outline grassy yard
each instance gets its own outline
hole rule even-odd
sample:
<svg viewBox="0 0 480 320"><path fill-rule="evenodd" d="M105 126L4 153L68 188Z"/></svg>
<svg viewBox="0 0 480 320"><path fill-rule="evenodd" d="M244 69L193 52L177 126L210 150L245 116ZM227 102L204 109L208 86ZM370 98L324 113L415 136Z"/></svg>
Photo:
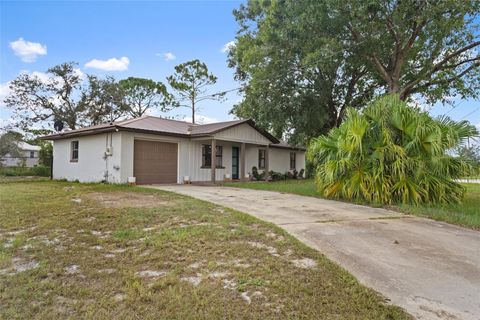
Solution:
<svg viewBox="0 0 480 320"><path fill-rule="evenodd" d="M467 189L466 195L464 201L460 204L440 206L420 206L404 205L392 207L392 209L407 213L430 218L480 230L480 184L463 184ZM289 180L277 182L256 182L230 183L226 185L228 186L261 190L269 190L288 193L292 193L302 195L319 197L313 180Z"/></svg>
<svg viewBox="0 0 480 320"><path fill-rule="evenodd" d="M51 171L50 167L41 166L38 166L34 167L0 167L0 176L36 176L49 177Z"/></svg>
<svg viewBox="0 0 480 320"><path fill-rule="evenodd" d="M397 307L386 304L383 298L373 291L360 285L352 276L317 252L305 246L276 227L245 214L187 197L161 191L124 186L43 181L8 181L4 179L0 185L0 319L24 318L29 319L85 318L106 319L252 319L275 318L348 319L404 319L410 317Z"/></svg>

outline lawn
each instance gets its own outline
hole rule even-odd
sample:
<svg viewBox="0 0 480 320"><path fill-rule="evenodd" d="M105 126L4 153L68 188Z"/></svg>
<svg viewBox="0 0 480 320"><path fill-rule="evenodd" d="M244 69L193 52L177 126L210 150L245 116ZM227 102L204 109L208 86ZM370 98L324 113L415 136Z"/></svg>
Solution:
<svg viewBox="0 0 480 320"><path fill-rule="evenodd" d="M51 171L50 167L41 166L31 167L1 167L0 165L0 176L36 176L49 177L51 172Z"/></svg>
<svg viewBox="0 0 480 320"><path fill-rule="evenodd" d="M404 319L410 317L397 307L386 304L383 298L372 290L361 285L348 273L316 251L307 247L274 226L239 212L176 194L136 187L44 181L1 181L0 186L0 319L24 318L29 319L84 318L107 319L261 319L265 318L358 319Z"/></svg>
<svg viewBox="0 0 480 320"><path fill-rule="evenodd" d="M396 210L410 214L431 218L436 220L443 221L475 229L480 229L480 184L464 184L467 190L464 201L460 204L448 205L426 206L403 205L390 207L390 209ZM225 184L228 186L261 190L269 190L288 193L292 193L307 196L311 196L320 197L315 187L314 180L308 179L304 180L290 180L275 182L253 182L233 183Z"/></svg>

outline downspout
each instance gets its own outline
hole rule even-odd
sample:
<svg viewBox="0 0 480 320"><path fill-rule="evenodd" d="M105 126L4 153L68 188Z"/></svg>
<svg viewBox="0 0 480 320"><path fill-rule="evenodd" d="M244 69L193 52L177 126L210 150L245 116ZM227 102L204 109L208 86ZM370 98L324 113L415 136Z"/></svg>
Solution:
<svg viewBox="0 0 480 320"><path fill-rule="evenodd" d="M104 177L105 183L108 183L108 158L107 153L108 143L108 139L109 133L107 133L106 136L106 142L104 154L105 164L105 168Z"/></svg>

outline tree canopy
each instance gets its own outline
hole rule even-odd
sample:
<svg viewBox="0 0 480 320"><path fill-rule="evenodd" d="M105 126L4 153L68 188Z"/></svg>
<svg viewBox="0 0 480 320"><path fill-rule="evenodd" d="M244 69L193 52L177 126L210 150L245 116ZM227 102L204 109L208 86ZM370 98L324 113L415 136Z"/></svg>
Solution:
<svg viewBox="0 0 480 320"><path fill-rule="evenodd" d="M168 111L169 107L172 103L171 99L172 99L171 95L167 92L166 86L161 82L157 82L153 80L133 77L128 77L130 78L118 81L123 91L125 104L128 105L128 114L133 117L141 117L148 111L152 109L160 109L160 111Z"/></svg>
<svg viewBox="0 0 480 320"><path fill-rule="evenodd" d="M480 44L478 33L474 24L480 8L478 0L401 1L397 0L324 0L290 0L270 1L252 0L233 12L239 24L235 46L229 51L229 65L235 69L235 76L241 83L246 98L231 111L241 117L251 117L261 125L274 131L276 135L286 134L291 142L304 142L326 132L341 123L346 107L360 108L375 97L388 92L398 93L403 101L416 96L428 103L443 101L449 96L458 95L463 98L478 97L480 61L478 50Z"/></svg>
<svg viewBox="0 0 480 320"><path fill-rule="evenodd" d="M74 129L80 124L86 122L86 117L85 108L78 97L75 97L75 93L80 91L82 80L74 62L60 64L47 70L48 79L43 79L35 74L22 73L15 79L10 84L11 93L4 100L6 106L13 110L14 118L18 121L16 125L22 128L28 128L36 123L52 119L57 119L63 121L70 129Z"/></svg>
<svg viewBox="0 0 480 320"><path fill-rule="evenodd" d="M88 83L83 89L79 103L85 111L85 117L91 125L101 124L107 122L112 122L127 115L130 110L130 106L126 100L125 102L125 95L123 89L117 81L113 77L108 76L104 79L100 79L96 76L92 75L87 75Z"/></svg>

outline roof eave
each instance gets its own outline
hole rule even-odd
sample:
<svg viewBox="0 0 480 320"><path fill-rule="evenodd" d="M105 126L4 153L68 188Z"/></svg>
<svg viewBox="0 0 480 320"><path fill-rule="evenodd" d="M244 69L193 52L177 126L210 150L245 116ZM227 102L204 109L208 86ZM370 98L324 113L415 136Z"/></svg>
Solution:
<svg viewBox="0 0 480 320"><path fill-rule="evenodd" d="M275 148L281 149L285 149L297 151L306 151L306 148L304 147L287 146L286 146L274 144L270 144L270 147Z"/></svg>
<svg viewBox="0 0 480 320"><path fill-rule="evenodd" d="M103 133L112 132L117 130L117 126L110 126L112 127L101 128L97 129L85 130L77 132L66 132L49 135L40 137L39 139L42 140L58 140L71 138L83 136L99 134Z"/></svg>

